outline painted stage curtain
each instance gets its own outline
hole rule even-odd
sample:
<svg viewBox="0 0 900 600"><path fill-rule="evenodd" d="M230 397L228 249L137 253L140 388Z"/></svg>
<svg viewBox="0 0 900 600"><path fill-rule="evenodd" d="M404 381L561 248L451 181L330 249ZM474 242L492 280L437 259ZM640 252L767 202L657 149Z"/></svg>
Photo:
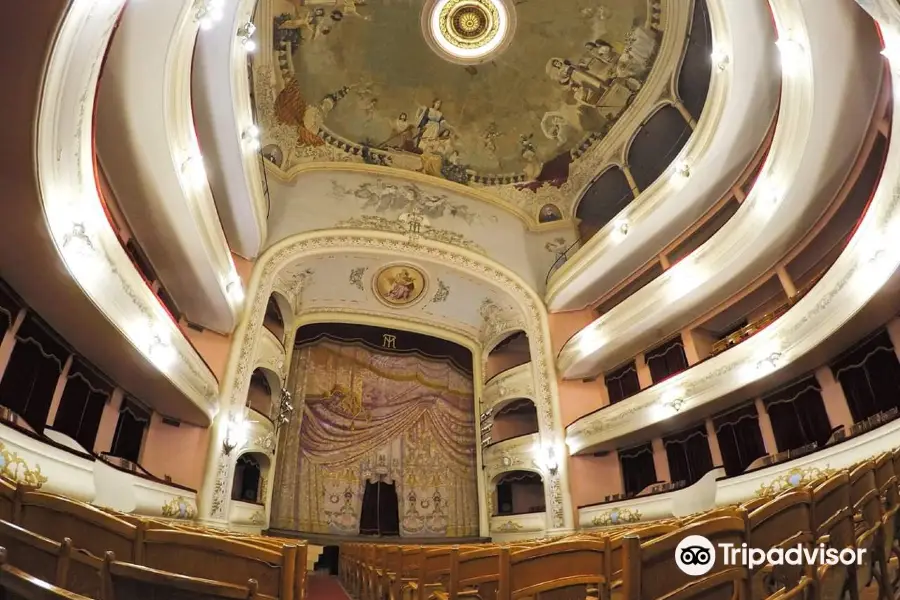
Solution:
<svg viewBox="0 0 900 600"><path fill-rule="evenodd" d="M324 339L296 349L292 362L291 385L295 404L302 404L302 419L294 418L281 438L272 515L273 527L307 532L351 535L358 533L365 482L395 483L398 494L401 537L470 536L478 534L478 509L476 487L475 422L472 378L444 360L419 355L381 352L361 344Z"/></svg>

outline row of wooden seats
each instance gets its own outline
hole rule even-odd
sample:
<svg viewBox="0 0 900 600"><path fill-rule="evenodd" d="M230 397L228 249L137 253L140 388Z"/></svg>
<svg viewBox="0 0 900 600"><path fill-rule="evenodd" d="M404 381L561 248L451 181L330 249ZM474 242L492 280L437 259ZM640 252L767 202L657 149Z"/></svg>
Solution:
<svg viewBox="0 0 900 600"><path fill-rule="evenodd" d="M305 597L306 567L306 544L213 530L170 525L158 520L125 515L59 496L25 489L0 479L0 546L7 548L9 565L72 592L95 598L113 598L114 588L109 585L110 581L143 581L140 585L145 591L160 585L160 578L168 579L171 593L157 597L178 597L174 592L185 587L205 587L207 597L301 600ZM129 598L150 598L155 596L125 594ZM189 592L185 597L196 597Z"/></svg>
<svg viewBox="0 0 900 600"><path fill-rule="evenodd" d="M887 577L887 565L896 548L897 511L900 504L897 475L900 471L900 452L894 451L774 496L755 499L741 506L716 509L681 520L675 519L574 534L564 538L502 545L482 544L455 546L406 546L367 544L345 544L341 547L340 570L344 585L361 600L457 600L461 597L476 597L482 600L514 600L546 594L587 598L635 600L698 598L727 598L783 600L796 597L825 599L848 595L855 600L866 586L876 585L880 599L892 599L897 591ZM689 535L702 535L714 544L725 543L768 549L824 544L837 549L866 549L861 567L840 565L813 567L759 565L752 570L720 563L703 578L690 578L677 568L674 558L677 544Z"/></svg>

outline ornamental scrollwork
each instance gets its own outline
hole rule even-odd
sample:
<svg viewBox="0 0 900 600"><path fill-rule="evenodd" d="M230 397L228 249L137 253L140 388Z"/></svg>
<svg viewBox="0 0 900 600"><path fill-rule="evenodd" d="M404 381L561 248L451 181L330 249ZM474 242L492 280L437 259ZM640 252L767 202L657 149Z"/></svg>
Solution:
<svg viewBox="0 0 900 600"><path fill-rule="evenodd" d="M187 499L181 496L178 496L171 499L162 506L161 513L163 517L177 519L192 520L197 516L196 507Z"/></svg>
<svg viewBox="0 0 900 600"><path fill-rule="evenodd" d="M833 474L836 471L826 465L822 467L793 468L775 478L770 482L761 484L755 493L755 497L764 497L778 494L789 489L805 485L821 477Z"/></svg>
<svg viewBox="0 0 900 600"><path fill-rule="evenodd" d="M510 533L519 531L524 528L522 524L516 521L509 520L504 523L500 525L493 529L493 531L503 533Z"/></svg>
<svg viewBox="0 0 900 600"><path fill-rule="evenodd" d="M642 516L640 511L627 508L615 508L604 512L593 517L590 524L597 527L621 524L634 523L641 520Z"/></svg>
<svg viewBox="0 0 900 600"><path fill-rule="evenodd" d="M33 468L28 465L27 462L16 453L11 451L0 441L0 477L33 489L40 489L49 479L41 473L40 465L36 464Z"/></svg>

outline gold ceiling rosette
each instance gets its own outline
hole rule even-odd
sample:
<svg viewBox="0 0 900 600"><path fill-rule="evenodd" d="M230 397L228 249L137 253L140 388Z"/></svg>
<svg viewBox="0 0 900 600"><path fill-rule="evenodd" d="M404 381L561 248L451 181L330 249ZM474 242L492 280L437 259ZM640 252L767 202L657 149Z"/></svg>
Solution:
<svg viewBox="0 0 900 600"><path fill-rule="evenodd" d="M489 0L451 0L442 7L439 16L440 30L445 39L455 46L464 49L476 49L487 45L500 33L500 14L498 8Z"/></svg>

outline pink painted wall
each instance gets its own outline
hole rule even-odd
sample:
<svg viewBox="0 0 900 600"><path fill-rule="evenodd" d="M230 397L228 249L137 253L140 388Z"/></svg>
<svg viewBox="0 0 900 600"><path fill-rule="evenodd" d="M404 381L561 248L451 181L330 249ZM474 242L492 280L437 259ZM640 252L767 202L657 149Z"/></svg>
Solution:
<svg viewBox="0 0 900 600"><path fill-rule="evenodd" d="M252 381L248 391L248 404L251 408L264 415L269 416L272 404L272 399L269 393L260 385Z"/></svg>
<svg viewBox="0 0 900 600"><path fill-rule="evenodd" d="M548 323L550 331L551 342L554 354L558 354L567 341L579 331L591 323L596 317L594 311L588 308L582 310L553 313L548 316Z"/></svg>
<svg viewBox="0 0 900 600"><path fill-rule="evenodd" d="M494 419L491 434L491 439L493 443L522 435L533 433L538 431L538 427L536 414L518 413L498 414Z"/></svg>
<svg viewBox="0 0 900 600"><path fill-rule="evenodd" d="M119 412L124 396L122 388L116 388L104 408L101 418L94 446L94 453L108 452L111 450L116 426L118 422Z"/></svg>
<svg viewBox="0 0 900 600"><path fill-rule="evenodd" d="M581 456L569 456L568 469L571 495L574 507L583 506L603 502L607 495L619 494L624 491L619 460L616 452L611 452L602 456L585 455Z"/></svg>
<svg viewBox="0 0 900 600"><path fill-rule="evenodd" d="M169 475L173 482L198 490L202 483L203 470L210 436L209 428L196 427L183 423L178 427L163 424L161 415L154 413L151 418L150 426L146 434L140 464L152 474L162 479Z"/></svg>
<svg viewBox="0 0 900 600"><path fill-rule="evenodd" d="M246 259L236 254L232 253L232 258L237 272L243 282L246 290L249 285L254 265L254 261Z"/></svg>
<svg viewBox="0 0 900 600"><path fill-rule="evenodd" d="M558 384L561 418L563 425L567 426L579 418L609 404L609 398L605 383L602 378L591 382L584 382L580 380L560 380Z"/></svg>
<svg viewBox="0 0 900 600"><path fill-rule="evenodd" d="M821 394L831 427L836 427L840 425L849 426L853 424L853 418L843 390L835 378L831 369L827 366L823 366L815 371L815 376L821 388Z"/></svg>
<svg viewBox="0 0 900 600"><path fill-rule="evenodd" d="M498 374L512 368L531 361L529 344L526 336L523 336L490 353L486 362L484 377L486 381Z"/></svg>
<svg viewBox="0 0 900 600"><path fill-rule="evenodd" d="M213 374L219 382L223 381L231 347L232 337L219 334L209 330L197 331L187 326L185 321L178 322L179 328L209 367Z"/></svg>
<svg viewBox="0 0 900 600"><path fill-rule="evenodd" d="M533 508L538 507L541 511L545 505L545 498L543 484L519 483L514 483L512 486L512 492L513 512L518 513L531 512Z"/></svg>

